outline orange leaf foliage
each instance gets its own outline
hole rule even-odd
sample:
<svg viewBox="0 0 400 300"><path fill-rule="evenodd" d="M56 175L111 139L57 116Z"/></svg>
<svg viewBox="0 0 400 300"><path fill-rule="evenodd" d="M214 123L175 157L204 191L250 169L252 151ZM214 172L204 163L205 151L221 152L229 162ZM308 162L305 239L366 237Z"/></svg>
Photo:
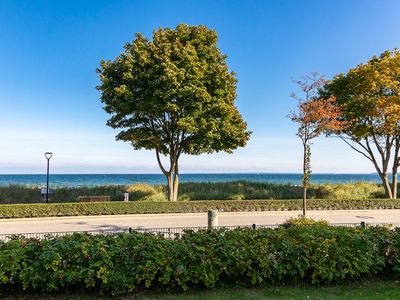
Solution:
<svg viewBox="0 0 400 300"><path fill-rule="evenodd" d="M312 125L316 127L319 132L326 131L338 131L344 128L344 122L340 119L341 113L340 109L335 103L336 99L332 97L328 99L313 99L307 102L302 103L299 105L301 120L302 123Z"/></svg>

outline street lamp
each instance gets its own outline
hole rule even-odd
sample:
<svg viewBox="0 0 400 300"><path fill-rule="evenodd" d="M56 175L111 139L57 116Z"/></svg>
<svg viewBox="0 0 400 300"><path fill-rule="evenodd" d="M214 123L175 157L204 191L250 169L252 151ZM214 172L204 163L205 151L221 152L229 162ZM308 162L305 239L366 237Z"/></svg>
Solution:
<svg viewBox="0 0 400 300"><path fill-rule="evenodd" d="M47 160L47 177L46 194L46 203L48 203L49 191L49 162L53 154L54 153L49 152L45 152L45 154L44 154Z"/></svg>

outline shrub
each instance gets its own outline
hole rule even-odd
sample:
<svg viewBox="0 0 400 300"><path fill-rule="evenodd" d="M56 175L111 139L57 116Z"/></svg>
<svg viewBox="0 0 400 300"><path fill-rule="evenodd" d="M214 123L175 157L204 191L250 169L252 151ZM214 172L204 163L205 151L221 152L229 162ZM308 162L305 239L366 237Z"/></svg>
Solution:
<svg viewBox="0 0 400 300"><path fill-rule="evenodd" d="M374 183L362 182L356 182L358 183L338 184L330 184L318 185L311 187L317 190L316 193L317 197L321 198L340 199L353 199L382 198L385 196L382 186Z"/></svg>
<svg viewBox="0 0 400 300"><path fill-rule="evenodd" d="M32 292L57 292L79 288L115 294L136 291L146 288L157 289L177 289L210 288L223 285L252 286L256 287L274 284L310 283L318 285L356 280L373 276L384 276L389 270L392 276L399 277L400 273L399 247L400 231L381 228L349 228L310 225L273 229L246 229L188 232L178 239L166 239L156 235L135 233L110 236L92 236L81 234L41 240L17 238L5 243L0 241L0 289L22 289Z"/></svg>
<svg viewBox="0 0 400 300"><path fill-rule="evenodd" d="M59 187L52 189L53 194L50 194L50 202L60 203L61 202L77 202L80 195L81 196L110 196L112 201L118 201L123 200L123 193L126 187L121 185L110 185L108 186L82 187ZM8 186L0 186L0 203L4 204L23 203L43 203L44 199L40 192L40 186L35 186L10 185Z"/></svg>
<svg viewBox="0 0 400 300"><path fill-rule="evenodd" d="M315 220L311 218L305 218L302 217L298 218L290 218L283 223L283 225L323 225L325 226L329 225L329 222L325 220Z"/></svg>
<svg viewBox="0 0 400 300"><path fill-rule="evenodd" d="M136 184L129 186L126 190L130 195L130 200L134 200L147 201L154 202L167 201L163 187L159 185L155 185L155 186L147 184Z"/></svg>
<svg viewBox="0 0 400 300"><path fill-rule="evenodd" d="M240 200L263 199L300 199L302 196L302 191L301 187L295 186L288 184L280 184L244 181L236 181L232 182L200 182L184 183L180 184L180 191L179 198L187 198L191 200ZM310 195L315 197L315 192L311 190Z"/></svg>
<svg viewBox="0 0 400 300"><path fill-rule="evenodd" d="M0 203L33 203L45 201L43 200L40 193L39 187L35 186L10 185L9 185L7 186L0 186Z"/></svg>

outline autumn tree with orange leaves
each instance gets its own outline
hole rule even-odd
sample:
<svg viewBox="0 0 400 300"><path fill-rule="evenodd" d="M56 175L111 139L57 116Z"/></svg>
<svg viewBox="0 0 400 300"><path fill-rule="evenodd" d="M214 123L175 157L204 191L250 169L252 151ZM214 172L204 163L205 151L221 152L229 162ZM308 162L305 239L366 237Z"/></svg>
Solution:
<svg viewBox="0 0 400 300"><path fill-rule="evenodd" d="M375 56L365 63L361 64L345 73L337 75L325 85L321 91L321 96L327 99L336 98L335 105L339 106L342 113L341 117L347 124L345 129L331 132L344 141L347 145L370 161L381 179L387 198L397 198L398 179L397 175L400 164L400 50L386 51L379 56Z"/></svg>
<svg viewBox="0 0 400 300"><path fill-rule="evenodd" d="M322 133L326 131L339 131L343 126L343 121L340 120L340 111L337 105L335 105L335 98L324 99L319 97L319 90L323 87L326 82L325 78L317 72L314 72L309 75L302 76L300 80L294 81L301 90L301 96L294 93L290 96L298 101L297 110L288 116L294 122L298 123L298 129L296 135L301 139L303 147L303 175L302 179L303 197L303 216L306 216L306 211L307 189L310 181L311 169L311 165L310 161L311 157L311 140L317 137Z"/></svg>

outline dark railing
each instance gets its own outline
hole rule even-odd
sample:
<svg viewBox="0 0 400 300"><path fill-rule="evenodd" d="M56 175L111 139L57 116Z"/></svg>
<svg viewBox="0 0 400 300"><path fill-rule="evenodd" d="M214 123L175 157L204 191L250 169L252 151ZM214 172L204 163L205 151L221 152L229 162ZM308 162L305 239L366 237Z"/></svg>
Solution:
<svg viewBox="0 0 400 300"><path fill-rule="evenodd" d="M35 233L26 233L0 234L0 240L6 241L10 239L18 236L27 238L42 239L57 237L79 233L94 235L112 235L122 233L131 233L135 232L140 233L148 233L161 235L167 238L179 238L184 232L191 231L208 230L208 227L183 227L161 228L144 228L140 227L138 228L123 228L108 230L82 231L45 232ZM391 228L400 227L400 223L368 223L363 222L359 223L331 223L330 226L353 227L383 226ZM223 226L213 227L213 229L222 229L231 230L239 228L277 228L283 226L283 224L259 225L254 224L250 225L230 226Z"/></svg>

